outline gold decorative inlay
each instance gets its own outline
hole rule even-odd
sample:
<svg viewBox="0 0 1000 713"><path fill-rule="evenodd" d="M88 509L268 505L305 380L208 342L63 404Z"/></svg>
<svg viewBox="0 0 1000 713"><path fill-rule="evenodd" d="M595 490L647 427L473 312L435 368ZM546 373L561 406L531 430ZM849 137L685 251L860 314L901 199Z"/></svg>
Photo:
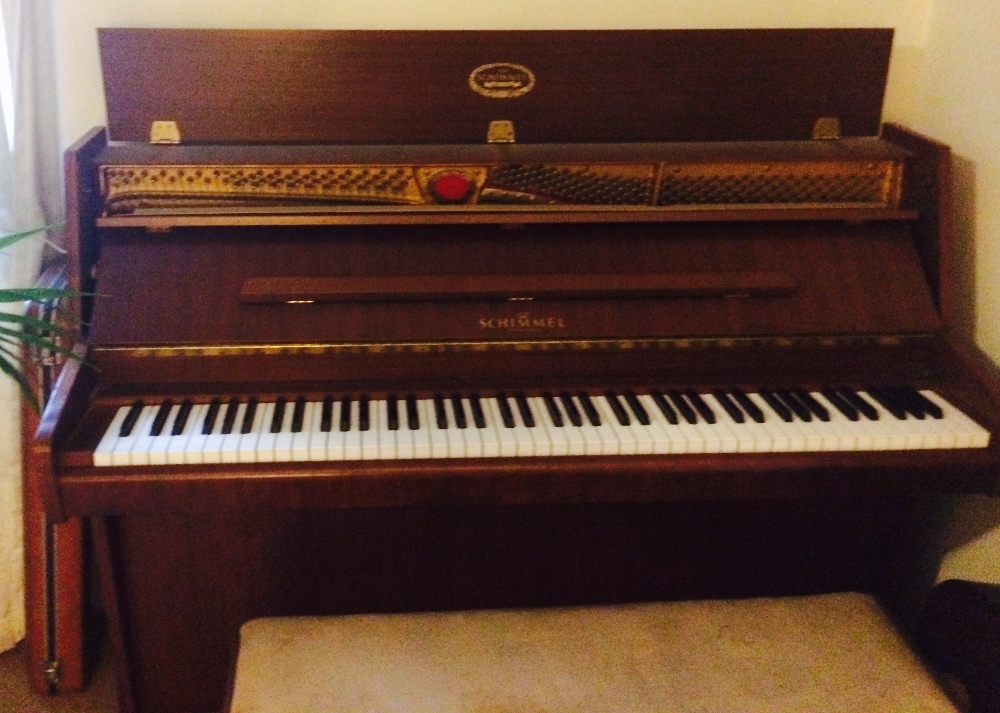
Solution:
<svg viewBox="0 0 1000 713"><path fill-rule="evenodd" d="M124 215L144 212L204 212L318 211L345 208L454 208L453 203L469 206L643 207L668 210L699 208L775 209L807 207L897 209L900 203L903 163L894 159L809 160L777 161L698 161L614 163L531 163L401 165L397 164L277 165L107 165L100 167L100 181L106 215ZM457 197L443 190L442 176L467 182L468 191Z"/></svg>
<svg viewBox="0 0 1000 713"><path fill-rule="evenodd" d="M522 65L504 62L498 62L481 65L471 72L468 79L468 84L473 91L485 97L495 99L507 99L519 97L531 91L536 83L535 75L530 69Z"/></svg>
<svg viewBox="0 0 1000 713"><path fill-rule="evenodd" d="M373 342L222 345L169 345L134 347L94 347L95 354L107 353L137 358L231 357L263 355L352 355L535 351L646 351L712 349L732 350L746 348L779 347L785 348L800 347L895 346L933 336L925 334L901 335L820 335L797 337L742 337L575 339L493 340L427 342Z"/></svg>

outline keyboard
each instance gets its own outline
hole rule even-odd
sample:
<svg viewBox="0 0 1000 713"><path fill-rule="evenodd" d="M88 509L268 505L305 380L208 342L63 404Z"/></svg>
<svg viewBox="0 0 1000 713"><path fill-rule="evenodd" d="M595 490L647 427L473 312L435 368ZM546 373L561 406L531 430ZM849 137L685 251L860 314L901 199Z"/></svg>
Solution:
<svg viewBox="0 0 1000 713"><path fill-rule="evenodd" d="M936 392L905 387L868 388L829 387L817 390L804 389L633 390L590 392L443 393L424 398L403 394L371 399L364 394L280 397L270 400L221 396L200 402L164 400L151 404L140 400L119 408L92 455L94 466L137 466L178 464L604 455L715 453L752 453L987 448L991 434Z"/></svg>

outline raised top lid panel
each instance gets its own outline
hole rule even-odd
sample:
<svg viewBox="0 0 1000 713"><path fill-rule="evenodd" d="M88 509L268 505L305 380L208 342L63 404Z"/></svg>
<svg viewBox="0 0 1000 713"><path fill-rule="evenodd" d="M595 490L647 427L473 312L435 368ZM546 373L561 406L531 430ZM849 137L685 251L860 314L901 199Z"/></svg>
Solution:
<svg viewBox="0 0 1000 713"><path fill-rule="evenodd" d="M148 142L152 121L176 121L184 143L245 143L448 144L485 143L491 121L511 122L517 143L725 141L810 140L818 120L837 119L842 136L871 136L878 132L892 40L892 29L548 31L355 31L100 29L99 34L111 140Z"/></svg>

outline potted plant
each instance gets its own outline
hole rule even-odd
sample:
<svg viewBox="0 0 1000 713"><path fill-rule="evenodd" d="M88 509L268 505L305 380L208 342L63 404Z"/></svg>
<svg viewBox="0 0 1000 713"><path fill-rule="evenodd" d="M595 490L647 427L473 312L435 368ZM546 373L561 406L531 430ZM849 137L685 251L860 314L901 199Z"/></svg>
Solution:
<svg viewBox="0 0 1000 713"><path fill-rule="evenodd" d="M74 338L72 330L45 320L21 313L16 307L12 310L7 307L12 304L28 302L35 303L51 303L71 295L69 289L55 287L16 287L0 289L0 372L12 378L18 385L25 399L37 411L41 409L37 395L23 372L24 346L30 346L44 353L56 353L72 358L76 355L63 344L61 340ZM43 227L7 235L0 238L0 252L18 242L47 229Z"/></svg>

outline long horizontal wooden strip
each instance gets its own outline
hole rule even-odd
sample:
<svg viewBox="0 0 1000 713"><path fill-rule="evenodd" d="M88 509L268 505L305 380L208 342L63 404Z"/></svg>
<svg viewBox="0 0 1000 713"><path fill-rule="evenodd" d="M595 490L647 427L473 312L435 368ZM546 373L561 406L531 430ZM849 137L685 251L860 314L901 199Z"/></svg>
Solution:
<svg viewBox="0 0 1000 713"><path fill-rule="evenodd" d="M830 207L762 208L736 207L717 209L661 209L639 208L634 209L589 207L578 210L568 210L564 207L547 209L542 206L493 206L481 209L464 206L460 208L438 207L422 210L380 206L376 208L352 207L339 212L325 206L321 212L254 213L156 214L98 217L95 224L102 228L145 228L153 232L169 230L174 227L349 225L485 224L690 222L825 221L912 221L920 217L917 210L875 209Z"/></svg>

